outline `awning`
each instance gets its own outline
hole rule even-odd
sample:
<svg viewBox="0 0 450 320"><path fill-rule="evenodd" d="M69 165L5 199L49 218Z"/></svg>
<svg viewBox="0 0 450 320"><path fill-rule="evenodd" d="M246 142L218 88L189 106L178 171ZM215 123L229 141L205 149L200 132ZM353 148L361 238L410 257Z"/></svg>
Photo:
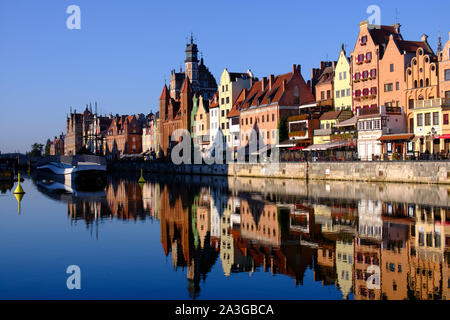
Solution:
<svg viewBox="0 0 450 320"><path fill-rule="evenodd" d="M300 151L305 149L307 147L303 147L295 146L288 149L291 151Z"/></svg>
<svg viewBox="0 0 450 320"><path fill-rule="evenodd" d="M379 138L378 140L381 141L387 141L404 140L410 140L414 138L414 134L394 134L390 135L385 135Z"/></svg>
<svg viewBox="0 0 450 320"><path fill-rule="evenodd" d="M442 135L436 136L433 138L438 139L450 139L450 134L446 134Z"/></svg>
<svg viewBox="0 0 450 320"><path fill-rule="evenodd" d="M318 144L312 145L304 149L304 151L322 151L326 150L335 149L343 147L347 147L351 145L350 144L349 142L332 142L334 143L322 144Z"/></svg>

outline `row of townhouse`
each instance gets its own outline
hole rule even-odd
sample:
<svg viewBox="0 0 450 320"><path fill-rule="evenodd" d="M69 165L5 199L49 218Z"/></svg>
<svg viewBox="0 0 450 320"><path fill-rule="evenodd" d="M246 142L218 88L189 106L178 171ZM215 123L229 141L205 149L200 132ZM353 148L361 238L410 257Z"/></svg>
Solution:
<svg viewBox="0 0 450 320"><path fill-rule="evenodd" d="M176 128L189 130L195 146L207 154L218 145L236 151L240 148L247 147L255 131L258 138L259 146L276 145L283 150L300 150L305 148L309 151L329 150L339 147L354 147L362 159L372 160L386 155L390 158L425 153L448 152L450 145L447 110L450 106L450 40L443 48L440 41L436 55L427 41L427 36L423 35L420 41L408 41L403 39L399 24L388 26L372 25L365 21L359 24L359 33L353 50L348 57L343 45L337 61L321 61L319 68L314 68L308 81L303 80L300 65L294 65L292 72L280 75L271 75L257 79L252 72L229 72L226 68L222 73L215 94L211 95L212 81L205 83L204 87L208 87L207 96L204 89L194 89L189 75L199 73L196 45L191 42L186 49L186 72L178 74L177 81L171 81L170 88L164 87L160 102L161 126L168 128L161 133L161 155L168 155L175 142L169 137ZM281 142L278 132L283 118L288 120L289 139ZM211 77L206 67L202 71ZM174 90L174 85L183 88Z"/></svg>
<svg viewBox="0 0 450 320"><path fill-rule="evenodd" d="M394 158L412 156L425 153L446 154L450 153L450 39L443 47L440 39L436 54L427 41L427 36L423 35L420 41L403 40L398 23L391 26L372 25L365 21L359 23L359 31L353 51L348 56L343 45L336 61L321 61L319 68L312 68L311 79L307 81L303 78L300 65L293 65L291 72L258 78L251 71L237 72L223 71L218 84L198 54L198 49L192 37L186 47L185 71L172 71L169 86L164 85L159 101L159 112L153 115L101 117L87 108L83 114L71 113L67 120L65 154L75 154L87 149L98 154L107 153L116 158L123 155L144 153L153 157L168 157L177 141L172 140L173 133L180 128L189 131L194 146L207 156L220 145L225 149L236 151L248 147L255 135L260 151L275 147L280 148L283 157L294 157L292 151L304 150L325 153L335 149L353 152L361 159L370 160L383 157ZM132 125L139 122L138 128Z"/></svg>

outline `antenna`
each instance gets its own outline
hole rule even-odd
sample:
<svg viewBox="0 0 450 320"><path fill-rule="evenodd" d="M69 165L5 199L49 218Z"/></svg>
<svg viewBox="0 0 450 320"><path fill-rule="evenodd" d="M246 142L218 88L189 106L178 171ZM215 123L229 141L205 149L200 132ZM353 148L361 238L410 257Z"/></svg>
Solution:
<svg viewBox="0 0 450 320"><path fill-rule="evenodd" d="M395 22L398 23L399 23L399 16L400 12L399 12L398 8L395 8Z"/></svg>

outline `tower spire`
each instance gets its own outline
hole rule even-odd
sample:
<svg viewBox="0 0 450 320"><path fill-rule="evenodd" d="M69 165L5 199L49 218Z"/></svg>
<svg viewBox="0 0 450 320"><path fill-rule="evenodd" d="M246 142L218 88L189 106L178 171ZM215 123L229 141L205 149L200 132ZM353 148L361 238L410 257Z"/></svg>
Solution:
<svg viewBox="0 0 450 320"><path fill-rule="evenodd" d="M437 52L443 51L442 50L442 44L441 37L440 28L439 26L438 35L438 41Z"/></svg>

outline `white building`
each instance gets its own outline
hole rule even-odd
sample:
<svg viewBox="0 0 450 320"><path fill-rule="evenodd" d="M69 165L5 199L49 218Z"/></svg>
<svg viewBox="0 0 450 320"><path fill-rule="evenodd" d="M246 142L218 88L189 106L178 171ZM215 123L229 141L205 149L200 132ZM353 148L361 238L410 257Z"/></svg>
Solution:
<svg viewBox="0 0 450 320"><path fill-rule="evenodd" d="M379 139L382 135L396 134L406 132L405 114L402 107L391 107L381 106L357 110L358 120L357 118L358 141L358 156L360 160L371 161L381 157L382 153L382 145Z"/></svg>

